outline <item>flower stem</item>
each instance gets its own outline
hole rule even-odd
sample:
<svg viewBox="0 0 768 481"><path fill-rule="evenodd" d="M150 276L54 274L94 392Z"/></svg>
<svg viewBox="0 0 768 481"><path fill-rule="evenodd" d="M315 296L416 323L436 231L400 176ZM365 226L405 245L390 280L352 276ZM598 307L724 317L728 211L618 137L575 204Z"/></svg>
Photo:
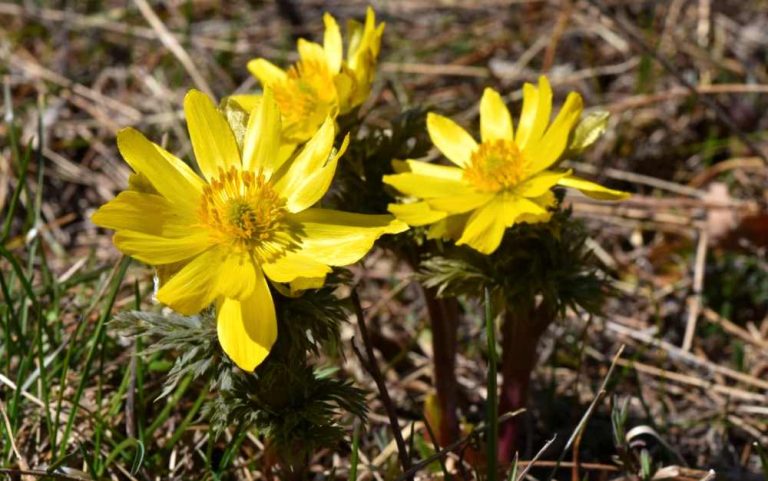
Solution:
<svg viewBox="0 0 768 481"><path fill-rule="evenodd" d="M439 423L435 428L437 440L441 446L445 446L457 440L460 432L457 413L458 399L458 385L455 373L457 345L457 334L459 319L459 306L456 298L437 298L435 288L424 288L423 290L430 319L432 333L433 365L434 384L436 391L439 413Z"/></svg>
<svg viewBox="0 0 768 481"><path fill-rule="evenodd" d="M506 311L502 328L502 355L501 366L502 384L498 410L503 413L512 412L525 407L528 400L530 380L537 358L537 349L540 338L554 318L554 314L547 306L529 307L519 305ZM518 449L522 431L523 416L517 416L502 425L499 441L498 455L500 463L508 463L512 462Z"/></svg>
<svg viewBox="0 0 768 481"><path fill-rule="evenodd" d="M356 290L353 288L351 292L351 298L357 319L360 331L367 357L367 360L352 342L353 349L363 365L371 375L379 391L381 401L389 418L390 424L396 444L398 453L403 471L408 472L411 466L411 462L406 445L402 436L395 408L389 395L383 375L378 365L369 336L362 307ZM414 479L409 476L409 480Z"/></svg>
<svg viewBox="0 0 768 481"><path fill-rule="evenodd" d="M497 449L498 427L497 382L497 369L495 325L491 303L490 290L486 287L484 291L485 317L486 332L488 347L488 359L487 398L487 419L488 425L487 448L487 481L496 481L497 477Z"/></svg>

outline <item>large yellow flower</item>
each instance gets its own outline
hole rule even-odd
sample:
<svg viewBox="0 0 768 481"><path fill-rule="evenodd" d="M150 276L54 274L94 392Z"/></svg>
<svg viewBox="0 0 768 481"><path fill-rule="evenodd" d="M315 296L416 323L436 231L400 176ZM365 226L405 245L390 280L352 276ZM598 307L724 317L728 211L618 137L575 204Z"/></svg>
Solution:
<svg viewBox="0 0 768 481"><path fill-rule="evenodd" d="M344 57L342 36L336 20L327 12L324 16L325 31L323 45L302 39L298 40L299 61L285 71L263 58L251 60L248 64L248 68L264 87L272 88L277 102L283 114L283 133L286 139L295 143L300 143L310 138L328 116L335 117L350 111L364 102L369 95L374 77L385 23L376 24L374 11L369 6L364 25L351 20L348 25L349 39L346 58ZM260 95L236 95L231 98L249 110L258 102Z"/></svg>
<svg viewBox="0 0 768 481"><path fill-rule="evenodd" d="M389 210L402 220L413 226L433 224L428 235L432 237L450 237L487 255L498 248L506 228L521 222L547 222L557 201L551 189L557 185L575 188L592 198L617 200L629 197L627 193L606 188L592 182L572 176L570 170L548 170L563 154L573 130L582 113L582 98L575 92L570 93L555 120L550 124L552 105L552 90L547 79L540 76L538 88L526 82L523 89L523 106L516 134L513 129L512 118L500 95L494 89L486 88L480 103L480 127L482 142L478 144L466 131L448 118L432 113L428 114L427 127L432 141L445 157L457 166L446 166L411 160L395 163L397 174L385 176L384 181L407 196L422 200L408 204L391 204Z"/></svg>
<svg viewBox="0 0 768 481"><path fill-rule="evenodd" d="M250 113L240 146L231 125L207 96L195 90L186 95L184 107L195 157L202 176L167 151L130 127L119 132L117 140L120 153L136 173L131 187L100 208L92 217L95 224L117 230L113 240L119 250L141 261L159 267L172 274L156 293L159 300L177 311L191 316L212 304L216 305L218 338L224 350L243 370L253 370L267 355L277 336L276 314L267 279L277 283L292 283L296 287L320 286L331 267L352 264L364 256L381 234L403 232L408 226L388 215L362 215L312 207L327 192L346 141L339 151L333 151L335 132L333 120L329 117L299 153L286 162L279 157L281 118L271 92L267 90L259 107Z"/></svg>

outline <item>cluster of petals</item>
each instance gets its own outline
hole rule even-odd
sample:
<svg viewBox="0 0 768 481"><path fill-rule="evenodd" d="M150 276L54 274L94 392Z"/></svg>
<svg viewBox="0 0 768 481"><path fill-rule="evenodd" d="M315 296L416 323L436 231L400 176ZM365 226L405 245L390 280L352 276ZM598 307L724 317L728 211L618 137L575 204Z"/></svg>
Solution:
<svg viewBox="0 0 768 481"><path fill-rule="evenodd" d="M283 135L289 142L300 143L310 138L326 118L345 114L362 104L368 97L374 77L385 23L376 24L374 11L369 6L364 25L351 19L347 27L348 39L345 57L341 31L335 19L328 12L323 17L325 28L323 45L300 38L296 44L300 60L285 71L264 58L258 58L248 62L248 68L263 86L273 90L278 104L284 115ZM260 100L260 95L237 95L230 97L249 111Z"/></svg>
<svg viewBox="0 0 768 481"><path fill-rule="evenodd" d="M281 114L270 90L266 89L262 99L244 120L244 126L231 125L227 117L205 94L193 90L186 95L184 107L190 138L200 173L131 127L119 132L117 141L120 152L135 173L129 188L101 207L92 217L94 224L115 230L114 243L119 250L164 272L157 299L181 314L194 315L213 304L216 310L218 339L224 351L240 368L251 371L264 360L277 337L277 318L269 283L301 289L319 287L333 266L347 266L362 258L381 234L402 232L408 226L389 215L362 215L314 207L329 188L348 138L338 150L334 149L335 127L333 118L327 117L302 148L289 158L279 155L283 143Z"/></svg>
<svg viewBox="0 0 768 481"><path fill-rule="evenodd" d="M546 77L541 76L537 86L527 83L523 86L523 105L517 128L513 128L512 116L499 93L489 88L485 89L480 104L480 143L452 120L434 113L428 114L427 127L431 140L440 152L454 165L450 166L415 160L396 161L394 165L397 173L384 177L384 182L394 187L413 202L390 205L389 210L398 218L412 226L430 226L428 235L433 238L448 238L486 254L494 252L500 244L506 229L516 224L548 221L557 202L552 190L555 186L574 188L591 197L604 200L622 200L630 195L574 176L570 170L552 168L561 158L583 110L582 98L577 92L570 93L555 119L550 123L552 111L552 89Z"/></svg>

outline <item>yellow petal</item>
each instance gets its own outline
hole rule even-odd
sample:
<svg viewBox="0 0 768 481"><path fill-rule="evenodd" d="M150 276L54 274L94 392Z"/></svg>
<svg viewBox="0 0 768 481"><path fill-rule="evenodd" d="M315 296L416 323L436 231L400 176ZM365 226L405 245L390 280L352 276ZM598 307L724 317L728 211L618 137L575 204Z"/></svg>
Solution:
<svg viewBox="0 0 768 481"><path fill-rule="evenodd" d="M126 161L136 172L144 175L152 184L156 190L172 203L188 211L194 212L198 209L203 186L203 181L185 163L162 148L146 139L141 133L131 128L126 128L118 132L117 139L118 148Z"/></svg>
<svg viewBox="0 0 768 481"><path fill-rule="evenodd" d="M386 23L382 22L377 25L375 23L375 13L373 8L369 6L366 11L366 16L365 31L370 32L368 40L369 49L370 49L374 57L379 57L381 40Z"/></svg>
<svg viewBox="0 0 768 481"><path fill-rule="evenodd" d="M416 202L408 204L388 204L388 210L398 219L412 226L420 226L434 223L446 217L447 213L434 210L425 202Z"/></svg>
<svg viewBox="0 0 768 481"><path fill-rule="evenodd" d="M361 102L358 103L353 101L353 97L356 92L358 86L355 79L346 68L343 68L341 72L335 75L333 79L334 85L336 89L338 102L339 116L349 112ZM367 97L367 92L364 96Z"/></svg>
<svg viewBox="0 0 768 481"><path fill-rule="evenodd" d="M466 224L461 238L457 241L457 245L466 244L484 254L490 254L496 250L500 244L506 228L518 223L523 216L529 221L536 219L548 218L548 212L545 207L529 199L514 195L497 195L492 201L491 201L473 212Z"/></svg>
<svg viewBox="0 0 768 481"><path fill-rule="evenodd" d="M282 167L285 162L290 159L299 144L294 143L289 143L283 140L281 140L277 156L278 158L277 163Z"/></svg>
<svg viewBox="0 0 768 481"><path fill-rule="evenodd" d="M120 230L113 237L114 244L121 252L145 263L153 265L168 264L184 260L194 256L210 247L209 234L204 231L192 231L195 233L182 237L166 237L125 230Z"/></svg>
<svg viewBox="0 0 768 481"><path fill-rule="evenodd" d="M316 43L300 38L297 43L297 49L302 62L318 62L327 65L326 55L322 46Z"/></svg>
<svg viewBox="0 0 768 481"><path fill-rule="evenodd" d="M329 67L332 73L336 73L340 71L342 62L343 55L342 36L337 22L329 13L325 13L323 19L325 27L324 38L324 49Z"/></svg>
<svg viewBox="0 0 768 481"><path fill-rule="evenodd" d="M281 116L271 88L267 87L257 107L250 113L243 144L243 168L255 172L260 172L268 179L280 167L278 151L280 146L281 130Z"/></svg>
<svg viewBox="0 0 768 481"><path fill-rule="evenodd" d="M463 175L463 170L457 167L447 166L416 160L404 160L406 161L392 160L393 170L398 173L404 173L409 172L426 176L451 180L460 181Z"/></svg>
<svg viewBox="0 0 768 481"><path fill-rule="evenodd" d="M219 341L224 351L238 367L249 372L253 371L267 356L277 337L277 319L273 300L263 273L258 270L259 274L256 280L256 286L251 295L243 299L224 298L218 305L217 320L217 332Z"/></svg>
<svg viewBox="0 0 768 481"><path fill-rule="evenodd" d="M286 72L265 59L260 58L249 61L247 67L251 74L256 77L263 86L270 86L278 82L285 80L287 76Z"/></svg>
<svg viewBox="0 0 768 481"><path fill-rule="evenodd" d="M129 175L128 184L127 190L130 190L143 193L155 194L159 195L159 193L145 175L141 173L134 172Z"/></svg>
<svg viewBox="0 0 768 481"><path fill-rule="evenodd" d="M552 106L552 92L551 87L547 78L542 75L539 79L539 87L537 88L528 83L524 84L523 91L523 105L515 140L518 146L523 149L527 146L529 142L534 142L538 140L544 132L549 122Z"/></svg>
<svg viewBox="0 0 768 481"><path fill-rule="evenodd" d="M472 189L461 181L412 173L403 173L401 174L387 175L383 176L383 182L395 188L405 195L426 199L438 197L447 197L457 195L462 195L472 193Z"/></svg>
<svg viewBox="0 0 768 481"><path fill-rule="evenodd" d="M321 277L315 278L308 278L300 277L290 282L290 293L293 295L300 295L302 291L310 289L318 289L322 287L325 283L325 276Z"/></svg>
<svg viewBox="0 0 768 481"><path fill-rule="evenodd" d="M226 119L206 94L196 90L190 90L185 97L184 106L188 129L196 160L204 176L209 180L217 177L220 170L227 171L231 167L240 168L240 154L235 137Z"/></svg>
<svg viewBox="0 0 768 481"><path fill-rule="evenodd" d="M498 247L501 241L506 228L503 217L504 211L504 202L499 198L497 198L473 212L466 224L461 238L457 241L457 245L467 245L480 252L485 254L489 254L495 251Z"/></svg>
<svg viewBox="0 0 768 481"><path fill-rule="evenodd" d="M356 214L324 209L312 208L291 216L291 220L297 222L304 235L299 253L321 263L333 266L342 266L351 264L358 261L372 248L373 244L381 235L398 233L409 229L406 224L388 215L376 215Z"/></svg>
<svg viewBox="0 0 768 481"><path fill-rule="evenodd" d="M232 250L221 262L219 268L219 275L216 281L216 295L230 298L241 299L250 295L256 286L256 281L260 267L254 263L253 258L247 253Z"/></svg>
<svg viewBox="0 0 768 481"><path fill-rule="evenodd" d="M470 214L466 213L465 214L451 215L442 220L431 225L426 236L430 239L447 239L458 240L461 236L464 230Z"/></svg>
<svg viewBox="0 0 768 481"><path fill-rule="evenodd" d="M530 223L528 224L547 222L551 219L552 211L557 205L557 198L552 191L547 191L539 197L527 199L538 205L543 211L524 213L526 212L521 213L514 219L514 223Z"/></svg>
<svg viewBox="0 0 768 481"><path fill-rule="evenodd" d="M227 255L220 248L213 248L200 254L186 265L158 290L157 295L158 300L180 313L186 315L196 314L211 304L216 297L215 282L218 277L220 263Z"/></svg>
<svg viewBox="0 0 768 481"><path fill-rule="evenodd" d="M341 146L325 165L310 173L296 189L288 195L286 207L290 212L300 212L318 203L328 190L335 174L339 159L345 152L349 144L349 134L344 139Z"/></svg>
<svg viewBox="0 0 768 481"><path fill-rule="evenodd" d="M495 197L493 193L472 193L442 197L430 199L426 201L432 209L445 212L449 214L457 214L464 213L477 208L485 204Z"/></svg>
<svg viewBox="0 0 768 481"><path fill-rule="evenodd" d="M505 196L502 198L503 208L500 218L506 227L510 227L519 222L522 217L526 218L529 222L534 219L549 219L549 213L544 205L539 204L537 200L547 201L550 197L546 195L536 199L529 199L517 196Z"/></svg>
<svg viewBox="0 0 768 481"><path fill-rule="evenodd" d="M492 88L486 88L481 99L480 106L480 122L481 138L483 142L495 140L514 140L513 133L513 126L510 113L499 93Z"/></svg>
<svg viewBox="0 0 768 481"><path fill-rule="evenodd" d="M181 237L187 235L190 231L190 226L196 222L195 218L186 211L175 209L173 204L162 196L155 194L149 194L133 191L123 191L114 199L101 206L93 215L91 219L94 224L106 228L117 230L129 230L158 236L173 237Z"/></svg>
<svg viewBox="0 0 768 481"><path fill-rule="evenodd" d="M275 188L287 201L287 209L291 212L298 212L307 208L319 201L329 187L334 175L339 158L346 150L350 136L346 136L339 150L330 159L335 135L335 125L333 119L328 117L318 131L307 143L304 148L288 166L286 172L275 182Z"/></svg>
<svg viewBox="0 0 768 481"><path fill-rule="evenodd" d="M627 192L617 190L604 187L596 183L580 178L573 176L569 176L562 179L558 182L558 185L577 189L589 197L600 200L623 200L628 198L632 195Z"/></svg>
<svg viewBox="0 0 768 481"><path fill-rule="evenodd" d="M349 67L353 70L357 68L357 64L360 57L363 38L363 25L359 22L351 18L347 23L347 35L348 39L347 60Z"/></svg>
<svg viewBox="0 0 768 481"><path fill-rule="evenodd" d="M517 193L524 197L537 197L542 195L558 184L558 181L564 177L569 176L572 172L570 169L562 172L556 171L544 171L526 180L522 185L517 188Z"/></svg>
<svg viewBox="0 0 768 481"><path fill-rule="evenodd" d="M263 265L264 272L268 278L275 282L284 283L289 283L294 281L299 278L325 278L326 274L330 273L332 269L330 267L304 255L293 253L289 253L272 262Z"/></svg>
<svg viewBox="0 0 768 481"><path fill-rule="evenodd" d="M232 95L228 97L227 96L228 100L232 101L239 105L244 111L249 113L259 106L261 101L262 96L259 94L239 94L237 95Z"/></svg>
<svg viewBox="0 0 768 481"><path fill-rule="evenodd" d="M571 131L581 115L583 104L581 96L577 93L571 91L555 120L540 140L530 142L523 150L525 157L530 159L532 172L539 172L546 169L559 159L566 147Z"/></svg>
<svg viewBox="0 0 768 481"><path fill-rule="evenodd" d="M349 39L348 62L352 69L359 69L363 67L364 59L368 56L374 58L378 56L380 47L380 41L385 24L383 22L376 27L375 20L375 11L369 6L366 11L366 16L364 25L354 20L349 20L347 29Z"/></svg>
<svg viewBox="0 0 768 481"><path fill-rule="evenodd" d="M438 114L429 113L427 117L427 127L431 140L444 156L457 165L463 167L470 163L472 153L477 148L477 144L470 134L457 124L451 120Z"/></svg>

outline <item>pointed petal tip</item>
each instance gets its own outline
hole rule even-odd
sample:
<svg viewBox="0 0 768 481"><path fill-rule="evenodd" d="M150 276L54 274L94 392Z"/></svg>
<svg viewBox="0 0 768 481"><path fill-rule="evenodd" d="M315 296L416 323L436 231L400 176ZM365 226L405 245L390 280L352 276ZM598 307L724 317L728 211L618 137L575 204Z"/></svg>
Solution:
<svg viewBox="0 0 768 481"><path fill-rule="evenodd" d="M391 234L396 234L404 232L408 230L409 228L408 224L398 219L393 219L387 232Z"/></svg>
<svg viewBox="0 0 768 481"><path fill-rule="evenodd" d="M188 90L184 98L184 106L186 110L188 104L192 102L197 102L207 100L212 103L212 99L205 93L199 90L193 88Z"/></svg>

